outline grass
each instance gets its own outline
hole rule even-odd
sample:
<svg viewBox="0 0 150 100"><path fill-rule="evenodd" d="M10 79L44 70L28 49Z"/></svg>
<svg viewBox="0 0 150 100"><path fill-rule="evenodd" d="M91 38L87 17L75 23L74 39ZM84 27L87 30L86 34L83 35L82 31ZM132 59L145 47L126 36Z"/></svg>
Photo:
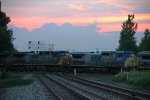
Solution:
<svg viewBox="0 0 150 100"><path fill-rule="evenodd" d="M6 88L16 86L22 86L27 85L33 82L33 80L29 79L14 79L10 80L6 80L1 82L0 84L0 88Z"/></svg>
<svg viewBox="0 0 150 100"><path fill-rule="evenodd" d="M27 85L32 83L34 81L31 79L23 79L23 76L18 74L13 74L6 72L0 72L0 88L6 88L16 86L22 86Z"/></svg>
<svg viewBox="0 0 150 100"><path fill-rule="evenodd" d="M119 82L123 82L131 84L135 86L142 87L143 88L150 89L150 71L149 70L145 71L144 70L142 71L131 71L127 73L128 72L124 72L116 74L112 79L113 80Z"/></svg>
<svg viewBox="0 0 150 100"><path fill-rule="evenodd" d="M112 75L106 74L102 75L100 78L103 80L107 80L105 81L109 80L108 81L112 79Z"/></svg>

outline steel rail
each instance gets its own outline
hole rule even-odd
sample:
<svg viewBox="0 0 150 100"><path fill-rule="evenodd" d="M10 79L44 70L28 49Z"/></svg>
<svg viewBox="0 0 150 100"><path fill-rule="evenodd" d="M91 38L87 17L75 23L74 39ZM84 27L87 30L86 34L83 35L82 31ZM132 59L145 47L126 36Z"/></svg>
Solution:
<svg viewBox="0 0 150 100"><path fill-rule="evenodd" d="M67 89L73 93L74 93L80 97L82 98L80 99L89 100L93 100L93 98L89 96L91 96L91 95L95 97L96 98L98 98L98 100L102 100L100 99L105 100L105 98L100 97L87 91L81 89L76 87L76 90L65 85L64 85L61 83L55 80L48 76L45 76L48 78L56 82L60 85ZM69 84L65 82L63 82L66 84ZM87 94L89 95L85 95L85 92ZM78 91L83 91L81 92L80 92ZM82 92L83 92L84 92L83 94ZM55 76L55 78L56 78L56 77ZM58 78L57 79L58 81ZM62 81L61 80L61 82L62 82Z"/></svg>
<svg viewBox="0 0 150 100"><path fill-rule="evenodd" d="M118 87L111 85L106 84L106 83L94 81L86 80L88 79L79 78L72 76L68 75L70 76L66 75L61 75L63 74L59 75L59 76L69 79L73 81L79 82L83 84L88 84L86 85L92 86L96 88L102 89L107 91L115 93L119 95L121 95L127 97L131 99L143 100L144 99L149 100L150 96L150 94L148 94L136 91L133 90L120 87ZM58 75L57 73L56 75Z"/></svg>
<svg viewBox="0 0 150 100"><path fill-rule="evenodd" d="M63 100L59 95L48 86L48 84L43 81L43 79L38 76L37 78L46 88L49 92L53 94L54 97L58 100Z"/></svg>

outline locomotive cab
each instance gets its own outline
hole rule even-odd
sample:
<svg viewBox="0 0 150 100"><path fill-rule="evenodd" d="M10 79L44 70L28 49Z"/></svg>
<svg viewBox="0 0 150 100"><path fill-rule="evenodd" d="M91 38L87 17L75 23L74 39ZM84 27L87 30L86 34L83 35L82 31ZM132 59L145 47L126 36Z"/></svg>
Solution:
<svg viewBox="0 0 150 100"><path fill-rule="evenodd" d="M118 66L123 67L125 63L126 59L134 55L135 55L133 51L116 51L116 64L117 62Z"/></svg>

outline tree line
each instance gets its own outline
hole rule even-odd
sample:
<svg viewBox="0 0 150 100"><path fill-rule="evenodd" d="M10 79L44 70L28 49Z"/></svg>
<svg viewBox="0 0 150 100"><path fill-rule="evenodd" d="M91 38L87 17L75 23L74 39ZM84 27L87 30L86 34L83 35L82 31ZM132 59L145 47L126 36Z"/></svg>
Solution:
<svg viewBox="0 0 150 100"><path fill-rule="evenodd" d="M122 28L122 29L120 33L119 45L117 49L118 50L124 50L137 52L142 51L150 51L150 33L149 29L145 29L144 36L141 40L139 45L137 45L137 41L135 37L134 36L137 30L138 24L135 22L133 22L134 17L135 18L134 14L132 15L128 15L128 19L124 22L123 21Z"/></svg>
<svg viewBox="0 0 150 100"><path fill-rule="evenodd" d="M7 51L13 51L14 50L13 39L14 41L13 32L11 29L8 29L7 24L11 21L9 16L8 18L5 13L1 11L0 12L0 52Z"/></svg>
<svg viewBox="0 0 150 100"><path fill-rule="evenodd" d="M150 33L149 29L146 29L144 33L144 37L141 40L139 45L137 45L137 41L135 37L134 36L137 30L138 24L135 22L133 22L134 17L135 18L134 14L132 15L128 15L128 19L122 23L122 29L120 33L119 45L117 49L118 50L124 50L137 52L140 51L150 51ZM14 51L15 49L13 43L14 38L13 35L13 31L7 27L8 23L12 20L10 20L10 17L6 16L6 14L4 12L0 11L0 52L7 51Z"/></svg>

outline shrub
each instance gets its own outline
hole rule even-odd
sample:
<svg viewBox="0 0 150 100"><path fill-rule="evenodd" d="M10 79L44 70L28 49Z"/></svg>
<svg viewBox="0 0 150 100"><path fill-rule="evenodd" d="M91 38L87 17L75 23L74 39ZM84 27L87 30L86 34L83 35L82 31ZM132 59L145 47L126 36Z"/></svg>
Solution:
<svg viewBox="0 0 150 100"><path fill-rule="evenodd" d="M123 82L125 82L139 87L150 88L150 71L132 71L128 72L128 79L127 77L127 73L125 72L116 74L112 79L116 81Z"/></svg>

